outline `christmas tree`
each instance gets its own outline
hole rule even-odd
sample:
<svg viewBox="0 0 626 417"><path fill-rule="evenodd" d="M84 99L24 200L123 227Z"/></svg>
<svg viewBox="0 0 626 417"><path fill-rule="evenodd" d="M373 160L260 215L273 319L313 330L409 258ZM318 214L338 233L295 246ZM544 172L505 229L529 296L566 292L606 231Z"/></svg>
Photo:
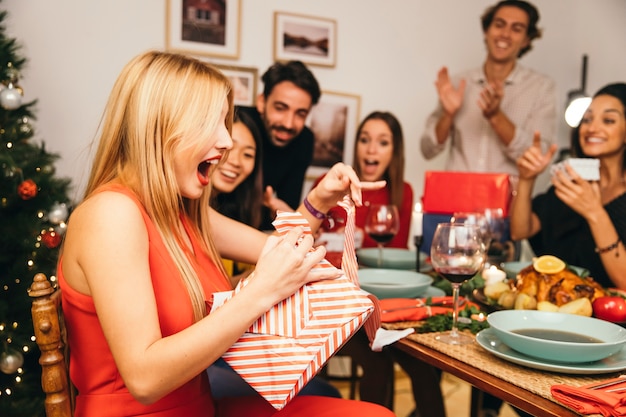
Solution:
<svg viewBox="0 0 626 417"><path fill-rule="evenodd" d="M19 84L21 72L27 60L19 55L20 47L15 39L8 38L4 24L8 12L0 10L0 361L0 416L43 416L43 393L41 387L41 368L38 362L39 351L35 343L30 309L31 301L27 291L35 274L41 271L54 281L59 247L68 215L69 200L67 196L70 180L55 178L54 162L59 156L47 152L43 143L34 143L30 141L36 135L33 126L35 100L23 104L23 92Z"/></svg>

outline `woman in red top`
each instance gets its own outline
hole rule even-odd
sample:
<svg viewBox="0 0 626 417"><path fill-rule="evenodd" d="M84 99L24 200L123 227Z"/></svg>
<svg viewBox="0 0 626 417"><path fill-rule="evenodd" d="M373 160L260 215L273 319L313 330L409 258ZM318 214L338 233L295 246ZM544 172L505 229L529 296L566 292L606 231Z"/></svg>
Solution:
<svg viewBox="0 0 626 417"><path fill-rule="evenodd" d="M340 272L332 268L313 268L326 254L322 246L312 250L313 238L298 227L283 237L269 236L208 209L211 173L232 144L231 136L233 88L226 77L207 63L178 54L147 52L133 59L123 70L114 86L105 111L100 139L83 200L72 214L68 226L58 273L69 337L71 378L78 390L75 417L134 416L170 417L187 416L293 416L297 415L336 416L393 416L387 410L368 403L321 397L298 397L279 412L259 396L243 402L239 399L213 400L205 369L218 358L266 311L310 281L336 278ZM348 192L359 205L361 188L382 186L360 182L353 170L338 164L307 198L312 206L325 211ZM212 300L212 293L232 289L220 263L220 256L257 264L255 275L231 300L209 315L206 304ZM303 207L299 208L315 230L321 222Z"/></svg>
<svg viewBox="0 0 626 417"><path fill-rule="evenodd" d="M355 222L357 227L364 229L367 213L370 205L377 204L393 204L397 206L400 214L400 229L394 238L384 246L398 248L408 248L408 243L413 203L413 191L410 184L404 181L404 174L405 162L403 133L400 123L394 115L388 112L374 111L363 119L357 130L354 151L354 160L353 167L361 181L374 181L385 180L387 184L384 188L363 191L363 205L356 208ZM328 214L330 218L322 224L322 229L329 231L338 229L345 221L345 210L338 208L332 208ZM376 247L378 243L365 234L362 247ZM315 181L315 187L324 176Z"/></svg>
<svg viewBox="0 0 626 417"><path fill-rule="evenodd" d="M364 228L368 207L372 204L394 204L398 207L400 215L400 230L387 247L408 248L413 200L413 192L411 186L404 179L405 163L403 133L400 123L394 115L388 112L374 111L364 118L357 131L354 152L354 169L361 181L374 181L385 180L387 184L385 188L363 191L363 205L356 208L356 226ZM417 361L399 350L376 352L371 351L363 332L359 332L340 350L341 354L348 355L363 368L363 374L360 380L360 398L387 406L394 393L387 387L380 383L392 376L394 371L393 362L399 363L411 379L413 394L419 415L445 415L444 404L437 377L432 368L423 362ZM345 222L345 210L333 208L329 213L329 219L324 222L322 228L336 230ZM365 234L362 247L376 247L376 242ZM325 178L321 177L315 184Z"/></svg>

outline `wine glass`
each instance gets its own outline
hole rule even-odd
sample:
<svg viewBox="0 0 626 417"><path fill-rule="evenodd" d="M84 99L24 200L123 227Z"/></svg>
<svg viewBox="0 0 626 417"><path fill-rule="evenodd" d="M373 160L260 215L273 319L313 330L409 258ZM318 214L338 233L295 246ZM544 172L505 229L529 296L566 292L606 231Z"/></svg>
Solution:
<svg viewBox="0 0 626 417"><path fill-rule="evenodd" d="M378 258L377 263L378 267L382 267L383 249L383 245L392 240L399 230L399 213L398 209L395 205L387 204L372 204L368 211L364 228L366 233L377 242L378 249Z"/></svg>
<svg viewBox="0 0 626 417"><path fill-rule="evenodd" d="M491 242L493 235L486 215L480 212L455 212L451 218L449 223L458 223L465 224L474 225L478 226L479 230L479 236L483 241L487 249Z"/></svg>
<svg viewBox="0 0 626 417"><path fill-rule="evenodd" d="M457 328L459 309L458 301L461 284L474 276L482 267L485 260L485 245L480 235L479 226L466 223L439 223L434 233L431 248L431 262L436 272L451 283L453 291L453 322L451 331L444 333L436 339L448 344L459 345L472 343L472 338L458 332Z"/></svg>
<svg viewBox="0 0 626 417"><path fill-rule="evenodd" d="M490 244L487 248L487 263L498 265L505 260L507 253L503 240L505 222L502 208L486 208L484 211L484 215L489 226L491 239Z"/></svg>

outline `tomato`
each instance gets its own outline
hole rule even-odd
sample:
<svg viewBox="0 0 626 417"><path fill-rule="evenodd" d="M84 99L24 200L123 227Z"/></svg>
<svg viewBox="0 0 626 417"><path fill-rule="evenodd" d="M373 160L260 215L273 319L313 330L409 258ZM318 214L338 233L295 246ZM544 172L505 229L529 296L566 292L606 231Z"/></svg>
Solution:
<svg viewBox="0 0 626 417"><path fill-rule="evenodd" d="M595 299L592 304L593 310L593 315L597 318L616 323L626 322L626 300L619 296L603 296Z"/></svg>

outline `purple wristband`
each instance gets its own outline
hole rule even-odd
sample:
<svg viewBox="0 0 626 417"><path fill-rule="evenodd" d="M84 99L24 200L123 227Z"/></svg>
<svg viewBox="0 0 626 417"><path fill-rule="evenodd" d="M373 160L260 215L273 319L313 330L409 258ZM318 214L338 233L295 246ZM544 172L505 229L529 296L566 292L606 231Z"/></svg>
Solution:
<svg viewBox="0 0 626 417"><path fill-rule="evenodd" d="M309 202L307 197L305 197L303 201L303 203L308 212L316 218L320 220L322 220L326 219L327 215L324 213L318 210Z"/></svg>

